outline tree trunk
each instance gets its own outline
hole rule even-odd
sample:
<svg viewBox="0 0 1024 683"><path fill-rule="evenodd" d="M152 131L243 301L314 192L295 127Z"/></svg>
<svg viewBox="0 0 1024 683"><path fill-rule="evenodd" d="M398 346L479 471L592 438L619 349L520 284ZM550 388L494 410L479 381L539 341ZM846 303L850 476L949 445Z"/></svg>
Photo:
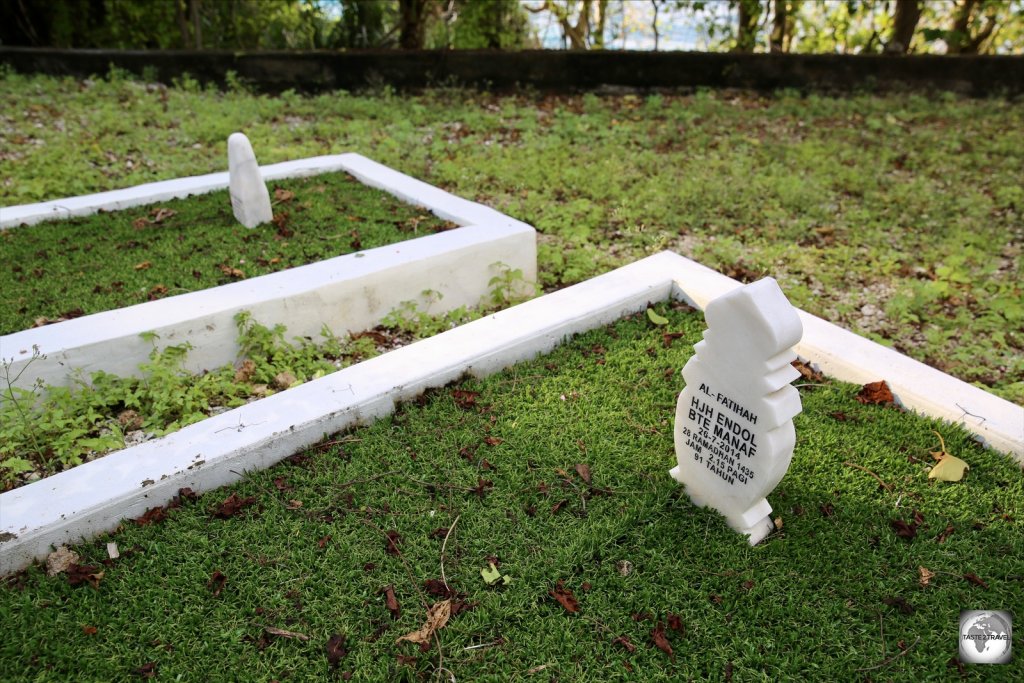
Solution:
<svg viewBox="0 0 1024 683"><path fill-rule="evenodd" d="M425 44L425 33L427 0L399 0L400 28L399 46L403 49L423 49Z"/></svg>
<svg viewBox="0 0 1024 683"><path fill-rule="evenodd" d="M201 0L190 0L190 7L193 31L194 47L197 51L203 48L200 11Z"/></svg>
<svg viewBox="0 0 1024 683"><path fill-rule="evenodd" d="M773 28L770 40L770 52L775 53L786 52L788 47L788 28L787 24L788 20L789 9L787 0L774 0Z"/></svg>
<svg viewBox="0 0 1024 683"><path fill-rule="evenodd" d="M755 46L757 26L761 13L761 7L758 0L739 0L739 14L737 39L734 51L739 52L752 52Z"/></svg>
<svg viewBox="0 0 1024 683"><path fill-rule="evenodd" d="M908 53L921 13L921 0L896 0L893 22L893 30L889 41L885 46L885 53L890 54L904 54Z"/></svg>
<svg viewBox="0 0 1024 683"><path fill-rule="evenodd" d="M181 38L181 45L183 49L188 49L191 42L188 20L186 16L186 8L187 0L175 0L175 14L177 23Z"/></svg>
<svg viewBox="0 0 1024 683"><path fill-rule="evenodd" d="M660 36L657 23L658 22L659 4L659 0L651 0L653 8L653 15L652 24L651 24L654 37L653 51L658 51L659 47L659 42Z"/></svg>

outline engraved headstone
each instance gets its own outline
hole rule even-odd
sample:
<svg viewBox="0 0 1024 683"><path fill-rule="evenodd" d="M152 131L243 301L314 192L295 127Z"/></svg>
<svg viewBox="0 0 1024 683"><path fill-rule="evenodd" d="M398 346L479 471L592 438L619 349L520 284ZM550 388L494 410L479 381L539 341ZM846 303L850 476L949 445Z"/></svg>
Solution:
<svg viewBox="0 0 1024 683"><path fill-rule="evenodd" d="M248 228L252 228L262 223L269 222L273 219L269 193L261 175L253 149L247 137L241 133L234 133L228 139L229 190L234 215L238 221Z"/></svg>
<svg viewBox="0 0 1024 683"><path fill-rule="evenodd" d="M789 383L800 374L790 363L797 357L791 347L801 340L803 329L798 315L773 278L766 278L718 297L707 305L705 313L708 328L682 372L686 385L678 400L675 423L675 446L678 464L669 474L683 485L694 504L718 509L733 530L746 535L753 546L774 530L766 495L774 489L789 467L796 440L792 418L802 410L799 392Z"/></svg>

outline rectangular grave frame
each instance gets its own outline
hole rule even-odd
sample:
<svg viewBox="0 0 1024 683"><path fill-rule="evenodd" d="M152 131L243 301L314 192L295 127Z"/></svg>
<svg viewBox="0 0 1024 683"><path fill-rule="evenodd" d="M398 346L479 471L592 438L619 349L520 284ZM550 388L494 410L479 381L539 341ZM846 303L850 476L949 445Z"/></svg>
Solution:
<svg viewBox="0 0 1024 683"><path fill-rule="evenodd" d="M235 361L238 349L234 316L245 309L264 325L284 324L289 338L306 336L317 339L324 324L337 336L370 328L404 301L417 300L426 289L440 296L426 311L436 315L462 306L475 307L489 293L491 280L505 268L522 272L515 295L529 296L536 277L536 233L532 227L485 206L458 197L357 154L343 154L275 164L263 170L265 179L306 176L344 170L366 185L388 192L406 203L424 207L441 218L459 224L459 228L224 285L0 336L0 357L11 360L9 375L19 377L16 386L26 388L39 380L51 386L69 385L77 376L86 379L99 370L123 376L137 374L139 366L147 361L153 345L139 335L154 332L161 346L189 341L194 348L185 360L184 369L196 373ZM4 209L4 223L8 222L8 211L30 223L164 201L228 187L227 172L154 183L106 193ZM33 359L33 348L46 357Z"/></svg>
<svg viewBox="0 0 1024 683"><path fill-rule="evenodd" d="M713 298L741 284L673 252L662 252L593 279L538 298L281 393L197 423L164 438L122 451L0 495L0 576L15 571L48 554L52 547L75 542L114 528L122 519L140 516L150 507L166 504L184 486L200 493L239 480L246 471L265 468L329 435L392 413L398 402L409 400L428 388L442 386L467 373L482 377L551 350L569 336L607 324L670 297L702 309ZM1024 409L800 310L805 335L796 352L836 379L858 383L886 379L902 406L926 415L961 424L990 446L1024 463Z"/></svg>

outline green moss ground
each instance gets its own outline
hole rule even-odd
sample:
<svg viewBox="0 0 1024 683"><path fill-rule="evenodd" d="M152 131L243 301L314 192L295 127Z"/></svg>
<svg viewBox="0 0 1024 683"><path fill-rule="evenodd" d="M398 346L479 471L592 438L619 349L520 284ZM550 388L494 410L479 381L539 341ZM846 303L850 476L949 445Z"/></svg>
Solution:
<svg viewBox="0 0 1024 683"><path fill-rule="evenodd" d="M1024 405L1024 258L1024 193L1019 172L1024 163L1024 106L1004 99L968 100L945 94L834 97L724 92L616 96L501 94L441 88L407 96L388 91L269 96L201 89L187 78L172 88L126 80L119 74L84 81L0 74L0 90L11 105L0 112L0 204L9 205L118 188L149 181L224 170L226 137L238 129L247 132L263 164L322 154L355 151L459 195L490 205L538 227L540 280L547 290L577 282L663 248L672 249L746 281L767 274L776 277L795 305ZM210 278L216 259L137 285L181 287L195 268ZM261 239L242 252L258 257L279 253L278 244ZM115 271L98 277L100 287L132 276ZM43 247L55 260L64 248L56 237ZM234 255L214 241L208 248L225 261ZM0 260L9 268L8 247L0 239ZM70 299L52 315L80 306ZM327 235L344 232L333 221ZM21 282L12 297L26 297Z"/></svg>
<svg viewBox="0 0 1024 683"><path fill-rule="evenodd" d="M144 526L126 520L121 531L78 548L85 562L105 572L96 589L31 569L0 587L0 679L19 680L135 680L139 670L155 670L157 680L316 680L329 675L325 646L333 634L345 635L347 652L330 678L351 672L353 680L426 680L440 662L460 681L718 680L831 680L936 680L954 678L958 611L964 608L1003 608L1024 615L1024 480L1010 458L981 449L963 431L890 408L856 403L857 387L835 382L801 389L805 409L796 421L798 440L792 467L770 499L783 529L752 549L713 513L693 508L666 471L674 464L671 419L682 382L679 372L704 326L700 314L657 307L672 323L656 328L643 316L582 335L549 355L489 378L435 391L371 426L331 437L310 452L168 512L166 521ZM456 616L439 632L442 651L394 641L424 622L425 581L442 579L442 563L449 585L477 606ZM972 465L964 483L938 483L927 479L928 452L938 445L932 429L941 431L949 450ZM968 680L1021 680L1024 642L1016 637L1017 657L1009 667L966 667ZM255 497L255 504L227 520L211 513L230 494ZM492 557L513 582L501 588L486 587L479 572ZM675 659L652 645L651 631L676 616L683 630L665 629ZM578 598L579 612L569 613L549 595L559 581ZM916 513L923 522L912 539L897 537L891 520L913 522ZM402 611L393 620L381 591L392 585ZM266 625L310 636L308 641L265 635ZM122 558L103 566L107 541L117 541ZM386 532L398 532L400 556L386 552ZM919 566L936 573L927 588L919 584ZM871 475L846 463L868 468L892 487L885 491ZM210 581L217 571L227 578L218 595ZM592 487L574 468L589 465ZM443 535L458 520L442 553ZM665 331L685 333L672 342Z"/></svg>
<svg viewBox="0 0 1024 683"><path fill-rule="evenodd" d="M49 222L0 232L0 254L4 255L0 276L0 335L31 327L39 318L54 320L113 309L168 296L194 291L432 233L452 226L421 208L410 206L381 191L367 187L342 172L272 183L276 223L247 229L234 219L227 190L180 200L70 220Z"/></svg>

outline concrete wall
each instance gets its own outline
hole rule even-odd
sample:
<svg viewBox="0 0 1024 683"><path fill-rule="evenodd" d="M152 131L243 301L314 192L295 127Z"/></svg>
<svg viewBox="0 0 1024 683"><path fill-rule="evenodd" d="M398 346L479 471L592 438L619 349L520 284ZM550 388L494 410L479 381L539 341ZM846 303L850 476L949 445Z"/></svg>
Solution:
<svg viewBox="0 0 1024 683"><path fill-rule="evenodd" d="M506 89L526 84L540 89L589 90L610 87L639 88L744 88L767 90L782 88L827 92L872 91L952 91L972 96L1024 95L1024 56L903 56L791 55L625 51L425 51L369 50L334 52L128 51L37 49L0 46L0 61L19 72L86 76L106 73L111 65L141 75L144 69L166 83L186 72L201 81L223 83L226 72L233 71L260 90L272 92L292 88L302 91L342 89L353 90L386 83L402 89L452 83Z"/></svg>

